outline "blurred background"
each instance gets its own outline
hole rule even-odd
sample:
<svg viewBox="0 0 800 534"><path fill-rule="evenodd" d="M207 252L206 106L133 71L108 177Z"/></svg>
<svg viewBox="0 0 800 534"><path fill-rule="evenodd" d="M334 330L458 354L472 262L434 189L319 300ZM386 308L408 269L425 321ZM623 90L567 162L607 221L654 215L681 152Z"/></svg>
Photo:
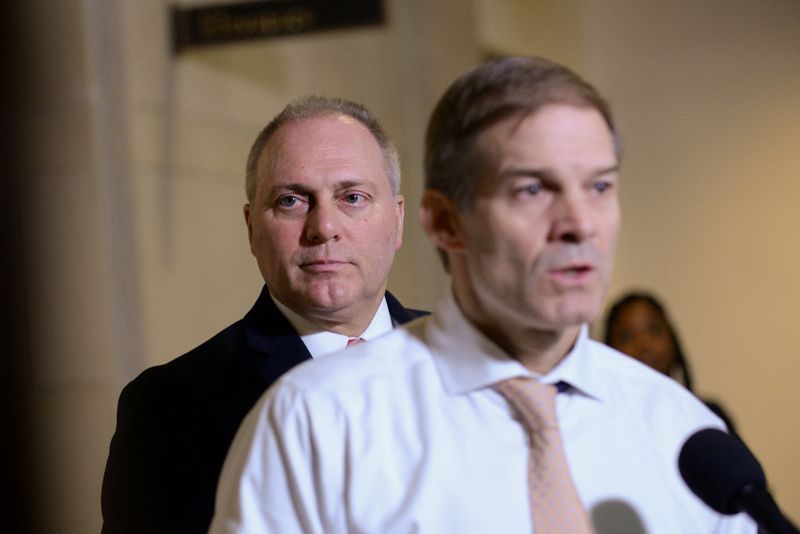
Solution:
<svg viewBox="0 0 800 534"><path fill-rule="evenodd" d="M800 521L800 423L795 412L800 406L800 312L800 1L784 0L384 0L382 24L174 51L170 9L227 2L146 0L33 0L4 5L2 106L4 111L2 232L5 312L3 323L2 452L9 466L2 477L15 496L4 501L7 530L82 534L100 531L100 487L120 389L144 368L177 357L246 313L263 283L248 248L242 213L244 164L248 148L261 127L290 100L314 92L362 101L380 117L400 148L407 210L405 242L393 269L389 287L407 306L431 308L447 284L437 258L418 225L422 143L427 118L437 98L454 78L492 54L540 54L569 65L590 80L610 99L624 135L622 194L624 223L610 299L632 287L655 291L667 304L690 356L697 391L722 401L764 466L775 497L792 519Z"/></svg>

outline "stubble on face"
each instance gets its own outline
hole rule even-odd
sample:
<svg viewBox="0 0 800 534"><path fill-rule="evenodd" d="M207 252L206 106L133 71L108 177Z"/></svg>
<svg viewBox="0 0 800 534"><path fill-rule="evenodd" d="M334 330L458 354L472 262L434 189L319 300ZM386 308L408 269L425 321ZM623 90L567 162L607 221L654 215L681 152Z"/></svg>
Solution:
<svg viewBox="0 0 800 534"><path fill-rule="evenodd" d="M282 126L265 147L259 167L260 180L248 222L252 250L258 261L261 272L273 296L296 312L330 330L348 332L366 328L382 299L393 258L402 241L403 200L401 196L393 197L386 173L383 154L377 142L363 125L349 117L331 116L308 119Z"/></svg>

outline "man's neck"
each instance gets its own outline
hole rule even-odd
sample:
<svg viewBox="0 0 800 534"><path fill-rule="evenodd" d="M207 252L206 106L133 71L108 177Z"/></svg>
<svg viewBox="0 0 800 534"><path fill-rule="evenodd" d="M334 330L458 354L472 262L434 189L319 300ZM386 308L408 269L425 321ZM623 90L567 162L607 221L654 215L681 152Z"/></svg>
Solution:
<svg viewBox="0 0 800 534"><path fill-rule="evenodd" d="M384 301L383 294L375 303L368 306L361 306L362 310L356 312L352 309L333 312L326 310L303 310L302 313L293 309L270 294L273 301L279 309L301 335L322 331L332 332L349 337L359 337L368 329L375 318L378 310Z"/></svg>
<svg viewBox="0 0 800 534"><path fill-rule="evenodd" d="M462 305L458 292L454 292L455 300L461 311L474 327L500 347L511 357L516 359L531 371L540 374L545 374L557 365L571 350L579 336L581 325L573 325L560 328L540 328L525 324L512 318L498 316L478 308L477 302L470 305Z"/></svg>
<svg viewBox="0 0 800 534"><path fill-rule="evenodd" d="M554 368L568 354L575 344L580 331L580 326L572 326L561 330L543 330L532 328L525 330L510 331L498 333L494 341L511 356L519 361L528 369L539 374L545 374Z"/></svg>

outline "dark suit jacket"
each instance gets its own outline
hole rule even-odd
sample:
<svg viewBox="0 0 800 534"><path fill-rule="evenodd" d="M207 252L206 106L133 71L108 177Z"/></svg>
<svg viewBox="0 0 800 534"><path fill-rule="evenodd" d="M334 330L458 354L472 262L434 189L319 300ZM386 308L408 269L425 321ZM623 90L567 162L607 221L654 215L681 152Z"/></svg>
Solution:
<svg viewBox="0 0 800 534"><path fill-rule="evenodd" d="M102 490L103 533L206 533L211 521L217 482L229 446L240 423L262 394L275 380L292 367L310 358L310 354L289 321L276 308L265 286L254 306L244 317L187 354L165 364L147 369L123 389L119 399L116 431L111 441ZM401 324L426 313L405 308L387 291L386 300L393 320Z"/></svg>

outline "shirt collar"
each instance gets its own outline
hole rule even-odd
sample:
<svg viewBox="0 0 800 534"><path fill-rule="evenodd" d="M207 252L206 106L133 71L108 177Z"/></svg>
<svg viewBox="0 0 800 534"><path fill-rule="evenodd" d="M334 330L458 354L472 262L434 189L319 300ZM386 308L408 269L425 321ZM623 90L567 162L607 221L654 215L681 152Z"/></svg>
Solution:
<svg viewBox="0 0 800 534"><path fill-rule="evenodd" d="M584 324L581 328L577 339L572 349L558 364L545 375L544 380L551 383L564 382L568 384L575 390L590 397L597 399L602 399L606 397L606 390L607 386L603 380L599 378L596 366L597 362L593 343L590 339L588 326Z"/></svg>
<svg viewBox="0 0 800 534"><path fill-rule="evenodd" d="M447 291L427 327L426 335L431 347L434 361L445 389L452 394L459 394L488 387L502 380L518 376L531 376L547 383L567 382L575 391L597 398L602 397L602 384L591 374L591 343L588 337L588 327L583 325L574 346L561 362L544 376L531 372L478 330L467 320L456 303L451 291Z"/></svg>
<svg viewBox="0 0 800 534"><path fill-rule="evenodd" d="M311 355L314 358L336 352L345 348L350 337L326 330L320 325L301 316L276 299L271 293L270 295L274 303L295 329ZM385 297L367 328L358 336L365 340L373 339L386 333L394 327Z"/></svg>

